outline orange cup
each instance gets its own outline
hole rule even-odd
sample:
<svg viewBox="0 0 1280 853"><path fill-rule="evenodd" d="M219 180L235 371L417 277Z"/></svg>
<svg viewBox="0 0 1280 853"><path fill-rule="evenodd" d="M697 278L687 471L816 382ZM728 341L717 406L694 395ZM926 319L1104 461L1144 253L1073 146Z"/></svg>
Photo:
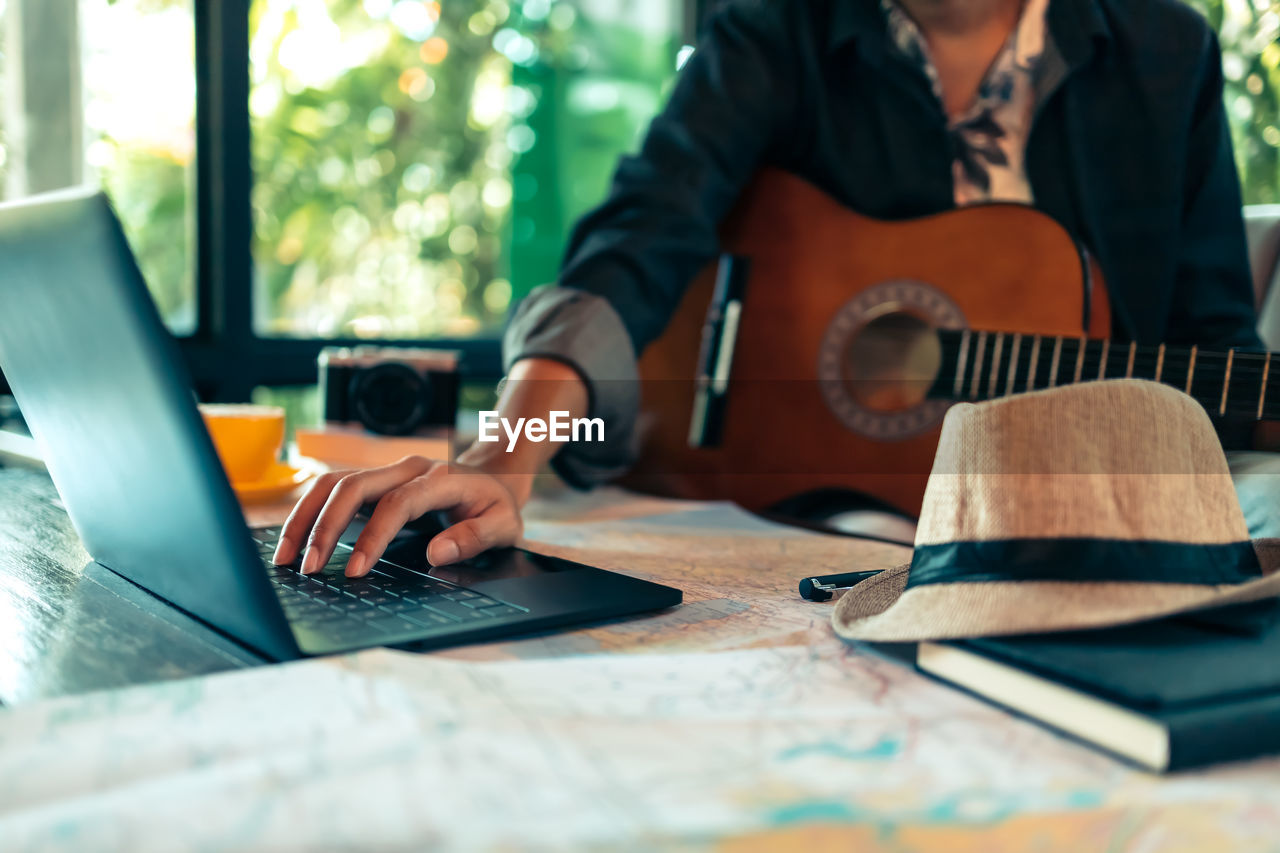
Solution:
<svg viewBox="0 0 1280 853"><path fill-rule="evenodd" d="M201 404L199 408L228 478L236 485L259 481L277 460L283 443L285 428L284 411L281 407L245 404Z"/></svg>

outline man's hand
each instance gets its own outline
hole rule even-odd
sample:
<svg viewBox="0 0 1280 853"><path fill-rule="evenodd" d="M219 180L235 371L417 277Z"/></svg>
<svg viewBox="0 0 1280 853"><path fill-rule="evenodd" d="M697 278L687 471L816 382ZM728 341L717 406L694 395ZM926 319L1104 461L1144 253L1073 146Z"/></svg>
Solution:
<svg viewBox="0 0 1280 853"><path fill-rule="evenodd" d="M380 558L395 535L407 523L431 511L445 510L454 523L429 541L426 558L434 565L444 565L470 558L489 548L513 544L522 534L521 508L515 494L503 481L477 468L411 456L389 466L364 470L325 473L316 479L291 513L282 530L273 561L277 564L291 564L298 556L301 543L306 543L301 572L311 574L318 572L331 557L338 539L364 503L376 502L376 508L357 541L344 571L347 577L363 577Z"/></svg>
<svg viewBox="0 0 1280 853"><path fill-rule="evenodd" d="M331 557L338 539L364 504L377 502L373 515L358 539L344 571L348 577L364 577L402 527L428 512L445 510L453 524L430 540L426 557L436 567L468 559L489 548L513 544L522 534L521 506L529 499L535 474L557 449L553 443L521 441L512 453L493 444L477 443L459 455L457 462L445 463L414 455L382 468L329 473L318 478L293 510L283 528L273 560L279 565L292 564L306 542L301 570L308 575L320 571ZM552 359L528 358L515 362L497 407L506 418L545 417L552 411L567 411L573 418L586 415L588 391L575 369Z"/></svg>

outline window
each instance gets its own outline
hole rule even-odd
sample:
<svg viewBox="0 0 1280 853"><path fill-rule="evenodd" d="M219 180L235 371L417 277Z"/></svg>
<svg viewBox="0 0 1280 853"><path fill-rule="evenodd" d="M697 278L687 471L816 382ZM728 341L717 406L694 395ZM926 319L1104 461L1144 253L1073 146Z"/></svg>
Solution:
<svg viewBox="0 0 1280 853"><path fill-rule="evenodd" d="M676 0L480 0L476 2L417 0L256 0L251 9L251 93L256 331L265 336L332 338L495 337L513 298L554 277L567 231L581 211L602 199L617 156L635 144L675 73L680 5Z"/></svg>
<svg viewBox="0 0 1280 853"><path fill-rule="evenodd" d="M1225 81L1225 105L1232 128L1234 144L1245 204L1280 203L1280 41L1280 0L1193 0L1194 5L1203 11L1220 35Z"/></svg>
<svg viewBox="0 0 1280 853"><path fill-rule="evenodd" d="M190 0L0 0L4 52L0 71L7 79L0 119L0 178L7 199L84 183L100 183L111 196L163 318L177 334L190 333L195 324L193 192L194 120L195 98L194 33Z"/></svg>

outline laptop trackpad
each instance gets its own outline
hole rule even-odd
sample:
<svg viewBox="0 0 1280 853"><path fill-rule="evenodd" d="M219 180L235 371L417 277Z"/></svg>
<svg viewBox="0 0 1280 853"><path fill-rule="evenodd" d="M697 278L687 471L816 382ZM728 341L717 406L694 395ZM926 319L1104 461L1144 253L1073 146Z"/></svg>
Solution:
<svg viewBox="0 0 1280 853"><path fill-rule="evenodd" d="M522 578L530 578L582 567L572 563L514 548L500 548L485 552L472 559L446 566L434 567L426 559L425 552L430 536L402 536L393 541L384 554L383 560L465 587L473 587L481 583Z"/></svg>

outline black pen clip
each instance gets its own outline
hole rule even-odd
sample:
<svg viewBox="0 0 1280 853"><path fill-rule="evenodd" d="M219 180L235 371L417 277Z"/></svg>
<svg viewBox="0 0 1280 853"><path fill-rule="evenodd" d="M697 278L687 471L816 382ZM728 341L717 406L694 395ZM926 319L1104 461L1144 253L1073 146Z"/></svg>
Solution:
<svg viewBox="0 0 1280 853"><path fill-rule="evenodd" d="M819 576L802 579L799 583L799 595L806 600L821 602L829 600L833 597L834 590L851 587L862 581L880 573L880 570L871 570L824 576Z"/></svg>
<svg viewBox="0 0 1280 853"><path fill-rule="evenodd" d="M833 596L833 590L839 588L832 584L822 584L818 578L807 578L801 580L799 584L799 593L803 599L820 602L830 600Z"/></svg>

